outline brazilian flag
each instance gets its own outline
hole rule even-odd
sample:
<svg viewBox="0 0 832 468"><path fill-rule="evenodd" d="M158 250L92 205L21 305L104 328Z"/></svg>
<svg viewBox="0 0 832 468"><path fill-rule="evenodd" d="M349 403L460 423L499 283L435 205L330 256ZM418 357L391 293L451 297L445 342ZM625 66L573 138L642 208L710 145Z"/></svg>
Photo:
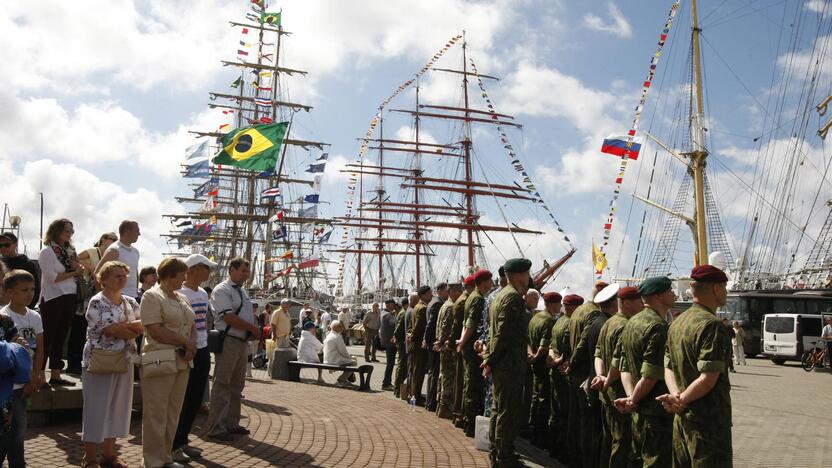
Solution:
<svg viewBox="0 0 832 468"><path fill-rule="evenodd" d="M216 164L235 166L244 169L261 172L274 170L289 124L286 122L273 124L257 125L236 129L222 137L221 142L223 149L212 161Z"/></svg>
<svg viewBox="0 0 832 468"><path fill-rule="evenodd" d="M280 26L281 22L281 12L275 13L261 12L261 23L265 24L269 24L275 26Z"/></svg>

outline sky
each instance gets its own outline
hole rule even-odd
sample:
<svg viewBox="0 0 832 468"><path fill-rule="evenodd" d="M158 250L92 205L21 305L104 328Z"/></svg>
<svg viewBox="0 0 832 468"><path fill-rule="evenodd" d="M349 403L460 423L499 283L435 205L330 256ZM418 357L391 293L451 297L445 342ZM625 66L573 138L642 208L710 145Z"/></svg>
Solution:
<svg viewBox="0 0 832 468"><path fill-rule="evenodd" d="M628 131L658 37L672 2L653 0L639 2L535 0L368 0L351 2L282 0L268 2L270 11L283 10L283 25L289 32L284 66L308 71L310 75L289 80L293 100L315 106L296 130L307 139L329 142L330 160L321 191L323 216L343 216L346 176L337 170L356 158L359 142L378 106L399 84L412 77L450 38L465 31L470 53L482 73L500 77L488 90L497 111L514 115L524 128L512 136L533 181L579 251L549 288L586 291L593 280L590 243L599 241L613 191L618 159L598 153L603 137ZM240 32L227 21L242 20L249 7L247 0L162 1L94 0L82 2L3 2L0 6L0 56L5 70L0 79L0 173L0 201L23 218L22 240L30 257L38 252L39 192L44 194L46 222L63 216L75 222L75 244L85 247L126 218L140 221L142 264L156 263L170 248L161 237L171 226L161 214L182 212L174 198L191 192L179 172L186 148L195 142L188 129L214 129L229 119L206 105L209 91L224 92L236 75L219 61L234 58ZM738 179L752 182L760 153L788 144L788 134L763 139L772 148L762 148L755 139L781 114L793 119L793 104L776 105L778 74L792 64L811 64L810 47L827 40L828 5L823 1L728 0L700 3L710 149L737 177L717 173L712 177L731 245L741 248L754 198ZM683 1L642 119L642 127L673 135L673 107L680 90L690 31L689 3ZM636 248L641 206L633 207L629 194L647 185L653 146L647 145L640 160L630 165L608 254L612 268L606 275L629 276ZM556 259L569 250L546 217L528 220L548 233L530 254ZM438 102L454 96L454 88L431 72L423 78L423 99ZM801 144L810 166L825 167L824 149L812 130ZM805 199L829 181L819 176L806 183ZM828 85L832 71L823 67L822 86ZM662 166L670 179L682 171ZM774 181L763 189L777 191ZM500 258L486 254L494 265ZM679 271L691 267L682 260Z"/></svg>

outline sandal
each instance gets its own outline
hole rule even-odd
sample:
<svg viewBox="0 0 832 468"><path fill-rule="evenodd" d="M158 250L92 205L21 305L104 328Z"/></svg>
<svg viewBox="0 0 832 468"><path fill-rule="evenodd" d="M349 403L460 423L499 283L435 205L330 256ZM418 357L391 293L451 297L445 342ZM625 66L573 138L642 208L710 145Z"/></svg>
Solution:
<svg viewBox="0 0 832 468"><path fill-rule="evenodd" d="M111 458L106 458L102 457L101 468L129 468L129 465L125 462L118 458L118 456Z"/></svg>

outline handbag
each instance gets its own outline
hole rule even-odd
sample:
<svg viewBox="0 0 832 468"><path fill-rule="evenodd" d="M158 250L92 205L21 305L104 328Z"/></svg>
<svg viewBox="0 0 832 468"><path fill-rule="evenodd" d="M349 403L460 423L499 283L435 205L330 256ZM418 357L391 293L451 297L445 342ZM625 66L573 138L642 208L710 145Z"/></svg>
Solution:
<svg viewBox="0 0 832 468"><path fill-rule="evenodd" d="M219 354L223 352L225 338L228 332L231 327L227 325L225 329L221 331L214 329L208 331L207 340L207 349L210 353ZM234 312L235 315L239 315L244 302L241 290L237 288L240 299L240 305Z"/></svg>
<svg viewBox="0 0 832 468"><path fill-rule="evenodd" d="M142 378L151 378L173 374L178 371L176 359L176 350L171 348L145 352L141 354Z"/></svg>
<svg viewBox="0 0 832 468"><path fill-rule="evenodd" d="M127 372L130 362L128 355L127 345L125 342L125 348L118 350L112 350L93 348L91 351L91 357L88 365L87 372L93 374L119 374ZM125 321L128 319L125 302L123 298L121 307L124 314Z"/></svg>

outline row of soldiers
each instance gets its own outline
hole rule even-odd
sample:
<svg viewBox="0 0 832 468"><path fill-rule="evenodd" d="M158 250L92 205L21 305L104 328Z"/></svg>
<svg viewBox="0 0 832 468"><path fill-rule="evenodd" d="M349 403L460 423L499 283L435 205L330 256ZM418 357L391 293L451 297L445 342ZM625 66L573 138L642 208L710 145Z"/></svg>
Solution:
<svg viewBox="0 0 832 468"><path fill-rule="evenodd" d="M533 442L570 467L702 466L711 467L731 466L731 410L728 368L731 341L714 312L727 301L726 276L720 269L707 265L695 268L691 273L693 306L673 321L670 312L676 300L668 277L649 278L634 288L596 283L589 302L574 294L563 297L553 292L543 294L544 310L536 311L539 297L529 273L532 263L526 259L510 259L499 270L499 286L495 286L489 270L480 270L466 278L462 284L437 285L435 298L431 287L421 286L408 305L399 310L394 334L399 354L394 391L399 398L413 401L450 420L472 438L477 416L489 416L490 461L493 467L523 466L514 451L514 439L525 431ZM389 312L396 311L395 300L385 303ZM421 393L426 373L428 378L426 398Z"/></svg>

